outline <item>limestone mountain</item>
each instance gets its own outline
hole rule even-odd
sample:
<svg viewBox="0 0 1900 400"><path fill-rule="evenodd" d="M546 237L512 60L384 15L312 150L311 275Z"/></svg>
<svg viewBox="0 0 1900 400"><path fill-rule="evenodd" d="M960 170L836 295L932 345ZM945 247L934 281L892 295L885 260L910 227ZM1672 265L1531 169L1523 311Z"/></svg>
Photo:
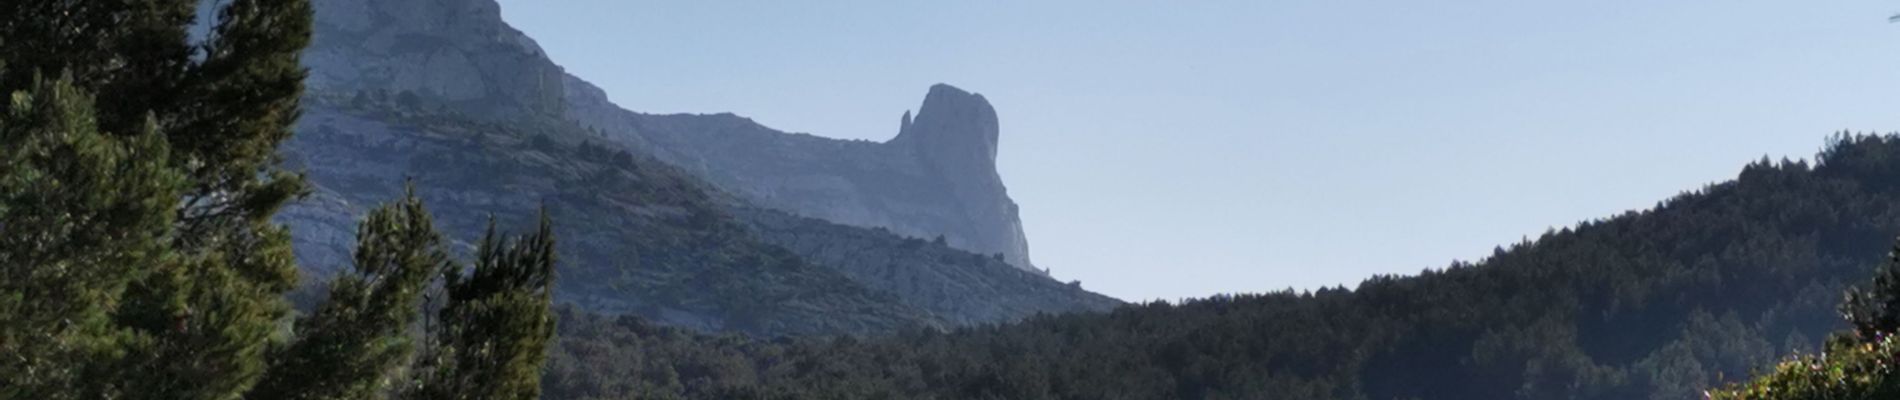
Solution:
<svg viewBox="0 0 1900 400"><path fill-rule="evenodd" d="M848 168L828 178L819 172L839 167L815 160L834 153L785 151L778 141L792 140L816 147L860 144L735 126L756 125L735 116L638 116L638 132L576 121L574 110L599 104L573 105L570 86L592 87L564 74L531 39L503 23L493 0L316 0L317 28L308 57L310 97L297 134L281 149L292 168L307 173L316 193L281 213L280 220L292 227L300 263L317 278L348 262L354 223L368 205L394 198L409 179L452 237L477 237L488 218L499 217L505 228L544 205L552 211L562 255L556 298L595 312L638 315L672 325L768 335L885 332L912 326L946 326L1011 321L1035 314L1109 309L1121 302L1012 266L994 252L974 253L950 247L967 239L932 242L921 237L978 237L977 233L863 228L804 217L821 214L772 202L720 176L748 176L757 166L729 158L681 158L682 147L652 146L631 138L691 138L695 144L725 137L725 157L754 154L804 155L766 159L789 171L808 171L812 180L848 182L863 178ZM971 214L951 197L1002 186L992 167L974 183L949 183L936 170L993 166L995 117L980 97L945 87L934 91L914 126L933 120L934 133L909 127L910 145L983 150L969 157L876 155L905 173L882 176L909 198L877 199L882 208L952 222ZM1014 224L1014 206L1004 197L988 211ZM966 133L978 142L954 143L938 137ZM757 133L735 139L730 132Z"/></svg>
<svg viewBox="0 0 1900 400"><path fill-rule="evenodd" d="M461 113L482 118L509 118L539 114L559 114L601 131L608 138L682 168L757 205L856 226L886 228L898 234L921 237L944 236L951 246L983 254L1002 253L1009 264L1034 271L1015 203L1008 196L995 166L999 129L995 112L985 98L947 85L933 85L913 120L907 112L896 138L886 143L840 140L778 131L732 114L694 115L659 115L631 112L611 103L599 88L561 70L529 37L501 21L499 5L491 1L422 1L318 0L316 10L319 31L306 56L312 87L333 92L381 91L430 98Z"/></svg>

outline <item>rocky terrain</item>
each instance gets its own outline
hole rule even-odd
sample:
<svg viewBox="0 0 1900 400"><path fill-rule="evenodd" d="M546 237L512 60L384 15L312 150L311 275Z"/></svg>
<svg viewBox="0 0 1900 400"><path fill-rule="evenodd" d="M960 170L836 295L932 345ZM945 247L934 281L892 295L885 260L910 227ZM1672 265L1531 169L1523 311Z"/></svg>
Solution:
<svg viewBox="0 0 1900 400"><path fill-rule="evenodd" d="M505 124L480 123L373 100L340 104L324 99L313 99L296 135L284 149L288 163L307 172L320 193L282 218L295 229L302 263L314 271L343 267L352 236L339 234L360 210L397 197L410 181L450 237L467 241L477 239L493 219L504 229L526 227L542 208L553 218L561 260L557 282L557 299L595 312L641 315L664 323L711 331L735 331L766 335L882 332L907 327L946 326L941 319L908 305L891 293L870 290L835 269L814 265L780 247L757 241L744 225L729 216L698 182L668 167L576 140L582 134L553 125L537 125L516 120Z"/></svg>
<svg viewBox="0 0 1900 400"><path fill-rule="evenodd" d="M492 0L393 1L317 0L317 32L307 56L309 96L298 133L282 149L291 168L308 173L315 193L282 213L280 220L293 228L300 263L319 280L348 263L357 219L370 206L394 198L411 181L451 238L472 242L494 217L504 228L519 227L545 208L554 219L562 256L557 298L595 312L639 315L674 326L765 335L887 332L906 327L940 327L1010 321L1039 313L1106 310L1121 303L1031 271L1014 211L993 168L996 132L994 113L982 98L945 85L933 88L917 118L906 120L898 138L886 143L843 141L777 132L732 115L646 115L619 110L624 127L587 122L582 111L608 112L573 95L594 88L562 72L530 39L503 23ZM1011 233L991 236L967 221L991 221ZM838 218L840 224L808 216Z"/></svg>
<svg viewBox="0 0 1900 400"><path fill-rule="evenodd" d="M499 5L491 1L435 0L315 0L316 33L303 61L311 68L307 85L326 92L382 91L392 94L408 93L437 101L467 115L496 119L560 114L563 92L563 70L552 62L532 39L501 21Z"/></svg>
<svg viewBox="0 0 1900 400"><path fill-rule="evenodd" d="M397 97L404 94L431 99L466 115L499 119L536 115L562 115L599 131L604 137L678 166L755 204L850 225L885 228L900 234L923 237L944 236L952 246L983 254L1002 253L1012 266L1034 270L1015 204L1008 196L995 167L999 127L995 112L983 97L946 85L932 86L914 119L906 112L894 138L886 143L840 140L777 131L737 115L645 114L625 110L607 100L603 91L555 65L533 40L501 21L499 7L491 1L424 1L320 0L316 2L318 31L304 61L311 67L310 87L331 92L383 91Z"/></svg>

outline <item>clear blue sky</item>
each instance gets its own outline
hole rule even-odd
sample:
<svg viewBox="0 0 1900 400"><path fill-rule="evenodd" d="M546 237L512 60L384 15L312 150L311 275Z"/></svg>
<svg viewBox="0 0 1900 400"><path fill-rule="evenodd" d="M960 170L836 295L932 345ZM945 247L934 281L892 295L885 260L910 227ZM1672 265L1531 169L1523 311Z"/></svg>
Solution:
<svg viewBox="0 0 1900 400"><path fill-rule="evenodd" d="M886 140L895 134L900 114L919 105L928 85L943 81L987 96L1002 122L1001 173L1023 213L1034 259L1059 277L1126 300L1165 299L1356 283L1369 275L1416 272L1486 255L1493 247L1580 221L1648 207L1669 196L1734 176L1742 165L1761 156L1810 158L1830 132L1900 130L1900 25L1885 22L1900 1L1601 1L1593 2L1243 1L1143 2L1124 1L747 1L502 0L505 18L534 37L567 69L602 86L620 105L646 112L733 112L783 130L833 137Z"/></svg>

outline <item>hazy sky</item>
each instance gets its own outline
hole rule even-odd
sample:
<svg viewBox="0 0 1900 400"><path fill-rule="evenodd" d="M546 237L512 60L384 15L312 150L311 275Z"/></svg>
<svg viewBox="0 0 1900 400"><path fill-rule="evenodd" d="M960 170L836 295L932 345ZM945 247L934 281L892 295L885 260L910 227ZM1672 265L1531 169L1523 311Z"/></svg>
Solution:
<svg viewBox="0 0 1900 400"><path fill-rule="evenodd" d="M1420 1L747 1L501 0L506 20L535 37L560 65L604 88L620 105L644 112L733 112L782 130L882 141L895 135L900 114L918 106L929 84L943 82L984 94L996 107L1002 123L1000 170L1023 215L1034 260L1059 277L1125 300L1165 299L1357 283L1370 275L1419 271L1489 254L1493 247L1580 221L1652 206L1664 198L1735 176L1742 165L1761 156L1811 158L1830 131L1900 130L1900 25L1885 22L1900 3L1881 1L1596 1L1592 2Z"/></svg>

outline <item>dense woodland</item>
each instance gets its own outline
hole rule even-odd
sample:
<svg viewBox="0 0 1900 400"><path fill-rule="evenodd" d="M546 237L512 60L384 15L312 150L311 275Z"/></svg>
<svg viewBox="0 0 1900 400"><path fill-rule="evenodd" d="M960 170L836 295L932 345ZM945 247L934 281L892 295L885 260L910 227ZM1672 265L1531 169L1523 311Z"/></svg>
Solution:
<svg viewBox="0 0 1900 400"><path fill-rule="evenodd" d="M1459 263L1408 277L1372 277L1355 288L1213 297L1175 304L1136 304L1107 313L1042 316L1020 324L966 328L948 332L919 330L888 337L751 340L655 326L634 318L594 317L564 310L561 340L544 381L549 398L808 398L1069 399L1244 398L1449 399L1489 398L1685 399L1767 368L1786 354L1815 352L1830 333L1846 326L1835 316L1844 289L1869 277L1900 224L1900 138L1890 135L1840 135L1829 142L1814 163L1761 161L1747 165L1738 178L1664 201L1653 209L1585 222L1504 248L1479 263Z"/></svg>

